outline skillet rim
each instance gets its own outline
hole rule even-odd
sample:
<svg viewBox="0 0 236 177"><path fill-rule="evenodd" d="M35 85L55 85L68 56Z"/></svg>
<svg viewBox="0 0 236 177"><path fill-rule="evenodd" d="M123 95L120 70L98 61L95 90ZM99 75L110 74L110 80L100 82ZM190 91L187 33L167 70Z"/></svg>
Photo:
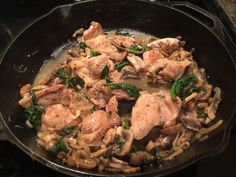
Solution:
<svg viewBox="0 0 236 177"><path fill-rule="evenodd" d="M84 170L71 168L60 164L55 163L35 153L18 139L6 124L5 120L0 111L0 118L1 118L5 128L7 131L8 135L7 139L12 143L16 145L28 155L42 164L55 170L65 174L74 176L81 175L86 175L105 176L109 175L110 176L131 176L156 175L161 176L172 173L191 165L191 164L195 163L200 160L207 157L216 155L224 151L228 144L229 143L230 133L231 130L235 121L234 117L236 112L236 105L235 105L230 118L227 127L226 125L222 131L223 135L222 143L212 150L212 149L200 154L192 159L176 166L164 169L159 171L157 170L142 172L141 170L139 173L131 174L115 174L109 173L107 174L97 173L93 171L88 172ZM59 10L72 7L81 4L93 2L97 2L99 0L86 0L82 1L69 4L63 4L55 7L48 12L41 16L35 19L21 30L7 46L4 50L0 59L0 63L1 65L8 51L18 38L24 33L32 26L36 23L51 15ZM236 72L236 64L233 58L233 55L229 49L225 41L218 36L215 32L202 22L197 19L189 14L178 9L172 6L165 2L155 2L148 0L135 0L138 2L146 3L150 3L156 5L163 6L170 9L182 14L195 21L209 31L213 35L217 38L217 40L225 49L230 57L231 61L233 65ZM188 4L192 4L189 1ZM218 17L216 17L219 21Z"/></svg>

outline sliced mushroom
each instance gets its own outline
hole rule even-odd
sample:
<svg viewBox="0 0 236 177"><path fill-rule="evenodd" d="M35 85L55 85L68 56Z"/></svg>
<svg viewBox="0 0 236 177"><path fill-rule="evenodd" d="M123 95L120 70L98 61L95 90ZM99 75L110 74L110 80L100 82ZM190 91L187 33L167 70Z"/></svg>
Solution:
<svg viewBox="0 0 236 177"><path fill-rule="evenodd" d="M204 94L197 100L201 101L205 101L211 96L212 90L212 85L208 84L203 84Z"/></svg>
<svg viewBox="0 0 236 177"><path fill-rule="evenodd" d="M210 105L207 109L208 118L212 120L213 119L215 118L216 111L218 107L218 105L221 99L221 89L218 87L216 87L212 90L214 90L215 94L212 101Z"/></svg>
<svg viewBox="0 0 236 177"><path fill-rule="evenodd" d="M151 151L156 147L157 147L157 143L156 143L151 140L147 143L147 144L145 148L146 150L150 152Z"/></svg>
<svg viewBox="0 0 236 177"><path fill-rule="evenodd" d="M172 144L176 136L160 136L162 137L158 138L159 143L158 143L161 148L165 150L168 150L172 148Z"/></svg>
<svg viewBox="0 0 236 177"><path fill-rule="evenodd" d="M65 161L67 165L72 166L76 166L83 169L88 170L94 169L97 165L96 161L92 158L91 158L87 152L83 150L78 150L80 151L73 151L71 155L72 156L68 156L70 157Z"/></svg>
<svg viewBox="0 0 236 177"><path fill-rule="evenodd" d="M125 144L123 146L121 153L118 155L123 156L127 156L125 155L129 154L130 151L132 147L133 139L134 139L133 134L131 130L123 130L123 135L125 139Z"/></svg>
<svg viewBox="0 0 236 177"><path fill-rule="evenodd" d="M154 159L154 157L147 152L145 151L138 151L136 152L131 154L129 162L131 165L138 166L142 165L145 160L149 161Z"/></svg>
<svg viewBox="0 0 236 177"><path fill-rule="evenodd" d="M162 134L169 135L175 135L183 130L183 128L182 124L175 124L177 125L170 126L162 129L161 132Z"/></svg>
<svg viewBox="0 0 236 177"><path fill-rule="evenodd" d="M102 156L112 149L112 146L108 146L110 147L102 148L100 149L95 152L94 152L89 155L92 157L97 157L95 158Z"/></svg>
<svg viewBox="0 0 236 177"><path fill-rule="evenodd" d="M201 128L201 123L199 119L197 119L195 114L191 112L189 112L185 114L180 118L181 123L188 129L196 131L199 131Z"/></svg>
<svg viewBox="0 0 236 177"><path fill-rule="evenodd" d="M197 97L198 93L194 92L188 96L184 99L182 103L183 103L183 107L186 107L187 103L191 101L193 99Z"/></svg>
<svg viewBox="0 0 236 177"><path fill-rule="evenodd" d="M203 109L209 105L208 102L198 102L197 105L196 105L198 109Z"/></svg>
<svg viewBox="0 0 236 177"><path fill-rule="evenodd" d="M102 157L100 159L101 161L105 167L105 169L111 172L117 172L115 173L121 172L130 174L128 173L134 173L140 170L140 167L135 167L129 166L127 162L121 160L113 157L114 158L108 159L106 159Z"/></svg>
<svg viewBox="0 0 236 177"><path fill-rule="evenodd" d="M122 78L125 79L140 79L140 77L136 71L134 67L130 66L125 66L121 71L122 74Z"/></svg>

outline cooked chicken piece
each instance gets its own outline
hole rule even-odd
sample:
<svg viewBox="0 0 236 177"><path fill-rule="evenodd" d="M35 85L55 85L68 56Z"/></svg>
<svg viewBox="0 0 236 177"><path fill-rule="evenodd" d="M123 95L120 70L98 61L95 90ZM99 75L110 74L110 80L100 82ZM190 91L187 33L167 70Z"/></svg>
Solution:
<svg viewBox="0 0 236 177"><path fill-rule="evenodd" d="M175 38L161 38L163 39L158 39L148 44L148 47L150 47L154 49L156 48L160 50L163 54L165 54L169 55L179 48L181 45L181 41L179 39Z"/></svg>
<svg viewBox="0 0 236 177"><path fill-rule="evenodd" d="M94 38L100 34L103 34L103 30L101 24L100 24L97 22L92 21L89 28L83 32L83 36L84 40L88 40Z"/></svg>
<svg viewBox="0 0 236 177"><path fill-rule="evenodd" d="M132 110L131 123L131 130L133 131L134 137L135 139L139 140L145 137L153 127L160 125L164 125L164 127L170 126L175 124L175 122L180 110L181 104L180 100L173 102L171 98L168 90L159 90L159 91L152 94L150 94L146 92L141 92L141 94Z"/></svg>
<svg viewBox="0 0 236 177"><path fill-rule="evenodd" d="M22 98L23 98L25 94L29 92L32 87L32 85L30 84L27 84L23 85L20 89L20 94Z"/></svg>
<svg viewBox="0 0 236 177"><path fill-rule="evenodd" d="M186 51L181 47L182 48L178 48L180 49L175 51L167 58L170 60L174 60L178 61L183 60L192 60L192 57L191 52Z"/></svg>
<svg viewBox="0 0 236 177"><path fill-rule="evenodd" d="M113 45L112 45L110 40L104 35L98 35L98 36L90 40L85 41L87 45L93 49L94 50L98 51L102 53L107 54L107 56L111 59L116 61L120 61L124 59L126 55L126 52L119 52L119 50Z"/></svg>
<svg viewBox="0 0 236 177"><path fill-rule="evenodd" d="M42 106L45 107L55 104L61 104L67 106L69 105L70 101L70 95L72 91L68 89L67 90L64 86L60 85L60 87L57 87L58 89L59 90L55 89L56 90L52 89L57 86L54 86L47 88L42 91L41 90L40 97L38 93L37 92L38 97L36 98L38 99L37 103ZM45 93L42 93L43 92Z"/></svg>
<svg viewBox="0 0 236 177"><path fill-rule="evenodd" d="M121 117L118 114L118 102L115 96L113 96L109 101L106 107L106 111L108 114L109 118L109 122L111 126L116 126L121 125L122 121Z"/></svg>
<svg viewBox="0 0 236 177"><path fill-rule="evenodd" d="M132 100L133 98L128 95L127 92L123 91L125 90L119 89L114 89L110 92L116 97L117 100Z"/></svg>
<svg viewBox="0 0 236 177"><path fill-rule="evenodd" d="M165 58L157 60L155 63L153 63L147 67L145 68L151 73L153 73L158 74L161 70L167 66L170 61Z"/></svg>
<svg viewBox="0 0 236 177"><path fill-rule="evenodd" d="M76 115L76 111L87 111L91 110L94 106L85 96L81 94L76 92L72 92L70 95L70 100L69 107L74 115Z"/></svg>
<svg viewBox="0 0 236 177"><path fill-rule="evenodd" d="M121 73L116 70L112 72L109 74L109 75L112 82L120 82L122 75Z"/></svg>
<svg viewBox="0 0 236 177"><path fill-rule="evenodd" d="M158 102L160 107L159 111L161 118L161 124L165 126L163 127L166 127L174 125L176 121L177 116L178 118L179 113L182 103L180 99L178 99L175 101L172 100L170 94L169 90L166 90L162 89L152 94L155 98L157 102Z"/></svg>
<svg viewBox="0 0 236 177"><path fill-rule="evenodd" d="M129 61L134 67L137 72L144 68L144 63L142 59L140 57L133 54L129 53L127 57L127 58Z"/></svg>
<svg viewBox="0 0 236 177"><path fill-rule="evenodd" d="M51 87L47 87L41 90L35 92L35 95L37 99L39 99L44 96L48 96L46 95L50 94L56 93L57 96L57 92L63 89L64 87L65 86L61 84L57 84L57 85ZM30 105L32 96L28 93L25 93L23 98L19 101L19 104L24 107L26 107ZM47 99L41 102L45 103L45 106L49 104L53 104L58 103L58 99L56 100L54 100L49 97L47 101Z"/></svg>
<svg viewBox="0 0 236 177"><path fill-rule="evenodd" d="M105 135L103 139L103 141L105 145L109 145L111 142L112 144L115 138L116 132L117 131L113 128L112 128L108 130Z"/></svg>
<svg viewBox="0 0 236 177"><path fill-rule="evenodd" d="M92 74L92 76L96 78L100 78L100 75L105 66L108 64L108 56L105 54L101 54L103 55L96 56L89 59L87 63L88 63L88 68Z"/></svg>
<svg viewBox="0 0 236 177"><path fill-rule="evenodd" d="M114 44L116 46L124 47L127 48L131 47L134 43L135 42L135 38L129 36L117 35L111 35L109 38L113 45Z"/></svg>
<svg viewBox="0 0 236 177"><path fill-rule="evenodd" d="M110 127L107 115L105 111L99 110L97 111L96 111L91 114L83 119L81 129L82 134L83 134L81 138L86 142L89 143L93 143L100 140L104 136L106 132L109 128Z"/></svg>
<svg viewBox="0 0 236 177"><path fill-rule="evenodd" d="M183 74L186 68L190 63L191 65L191 62L187 60L184 60L180 61L172 61L168 62L168 63L165 68L161 71L158 73L167 81L171 81L175 80Z"/></svg>
<svg viewBox="0 0 236 177"><path fill-rule="evenodd" d="M156 50L151 50L144 53L143 52L143 56L144 66L146 67L150 66L157 62L157 60L162 59L164 58L162 54L161 54L159 50L155 49Z"/></svg>
<svg viewBox="0 0 236 177"><path fill-rule="evenodd" d="M115 113L119 112L118 111L118 102L115 96L111 97L111 98L106 106L106 112Z"/></svg>
<svg viewBox="0 0 236 177"><path fill-rule="evenodd" d="M140 96L137 101L135 105L132 110L131 123L131 129L133 133L135 139L139 140L145 137L154 126L161 125L160 107L158 102L156 101L155 97L147 92L141 92Z"/></svg>
<svg viewBox="0 0 236 177"><path fill-rule="evenodd" d="M48 127L55 128L55 130L60 130L65 127L75 119L78 118L73 115L72 115L71 111L68 107L64 106L61 104L56 104L46 107L45 111L42 116L42 120L41 118L42 123L48 126Z"/></svg>
<svg viewBox="0 0 236 177"><path fill-rule="evenodd" d="M73 74L77 76L78 76L84 80L86 86L92 86L96 81L93 77L91 71L89 70L88 63L87 64L88 60L89 59L82 57L79 59L73 60L68 63L67 66L71 69Z"/></svg>
<svg viewBox="0 0 236 177"><path fill-rule="evenodd" d="M105 85L105 81L101 80L102 81L97 82L93 87L88 90L86 94L87 94L87 96L93 103L101 108L104 108L111 97L111 94L108 89Z"/></svg>

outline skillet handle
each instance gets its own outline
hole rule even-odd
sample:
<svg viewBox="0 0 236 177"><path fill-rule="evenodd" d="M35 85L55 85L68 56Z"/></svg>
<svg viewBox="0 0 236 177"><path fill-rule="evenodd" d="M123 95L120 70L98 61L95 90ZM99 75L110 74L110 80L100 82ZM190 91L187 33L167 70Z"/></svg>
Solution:
<svg viewBox="0 0 236 177"><path fill-rule="evenodd" d="M181 1L183 2L177 1L173 2L168 2L167 5L168 5L183 12L188 14L190 16L198 21L203 23L217 35L222 39L225 40L224 37L223 25L220 19L214 15L198 6L189 2Z"/></svg>

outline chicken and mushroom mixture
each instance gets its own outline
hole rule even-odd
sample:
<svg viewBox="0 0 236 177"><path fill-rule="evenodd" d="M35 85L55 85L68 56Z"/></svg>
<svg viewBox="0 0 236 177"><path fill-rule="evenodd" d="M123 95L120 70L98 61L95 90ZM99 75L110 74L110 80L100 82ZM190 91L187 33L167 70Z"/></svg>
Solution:
<svg viewBox="0 0 236 177"><path fill-rule="evenodd" d="M199 67L193 59L192 52L187 51L183 48L184 44L180 37L172 38L159 38L152 36L141 37L137 35L122 34L104 31L101 25L97 22L92 22L87 30L80 29L75 32L73 36L77 41L77 45L67 51L67 58L65 62L61 63L45 78L39 82L25 85L20 89L21 99L18 103L25 108L27 126L37 129L37 140L39 144L59 158L68 166L77 167L82 169L114 172L133 173L139 171L143 164L155 161L170 160L182 153L185 149L189 148L194 140L205 140L209 133L219 127L223 121L215 118L218 105L221 100L221 91L219 87L214 87L206 81L205 69Z"/></svg>

